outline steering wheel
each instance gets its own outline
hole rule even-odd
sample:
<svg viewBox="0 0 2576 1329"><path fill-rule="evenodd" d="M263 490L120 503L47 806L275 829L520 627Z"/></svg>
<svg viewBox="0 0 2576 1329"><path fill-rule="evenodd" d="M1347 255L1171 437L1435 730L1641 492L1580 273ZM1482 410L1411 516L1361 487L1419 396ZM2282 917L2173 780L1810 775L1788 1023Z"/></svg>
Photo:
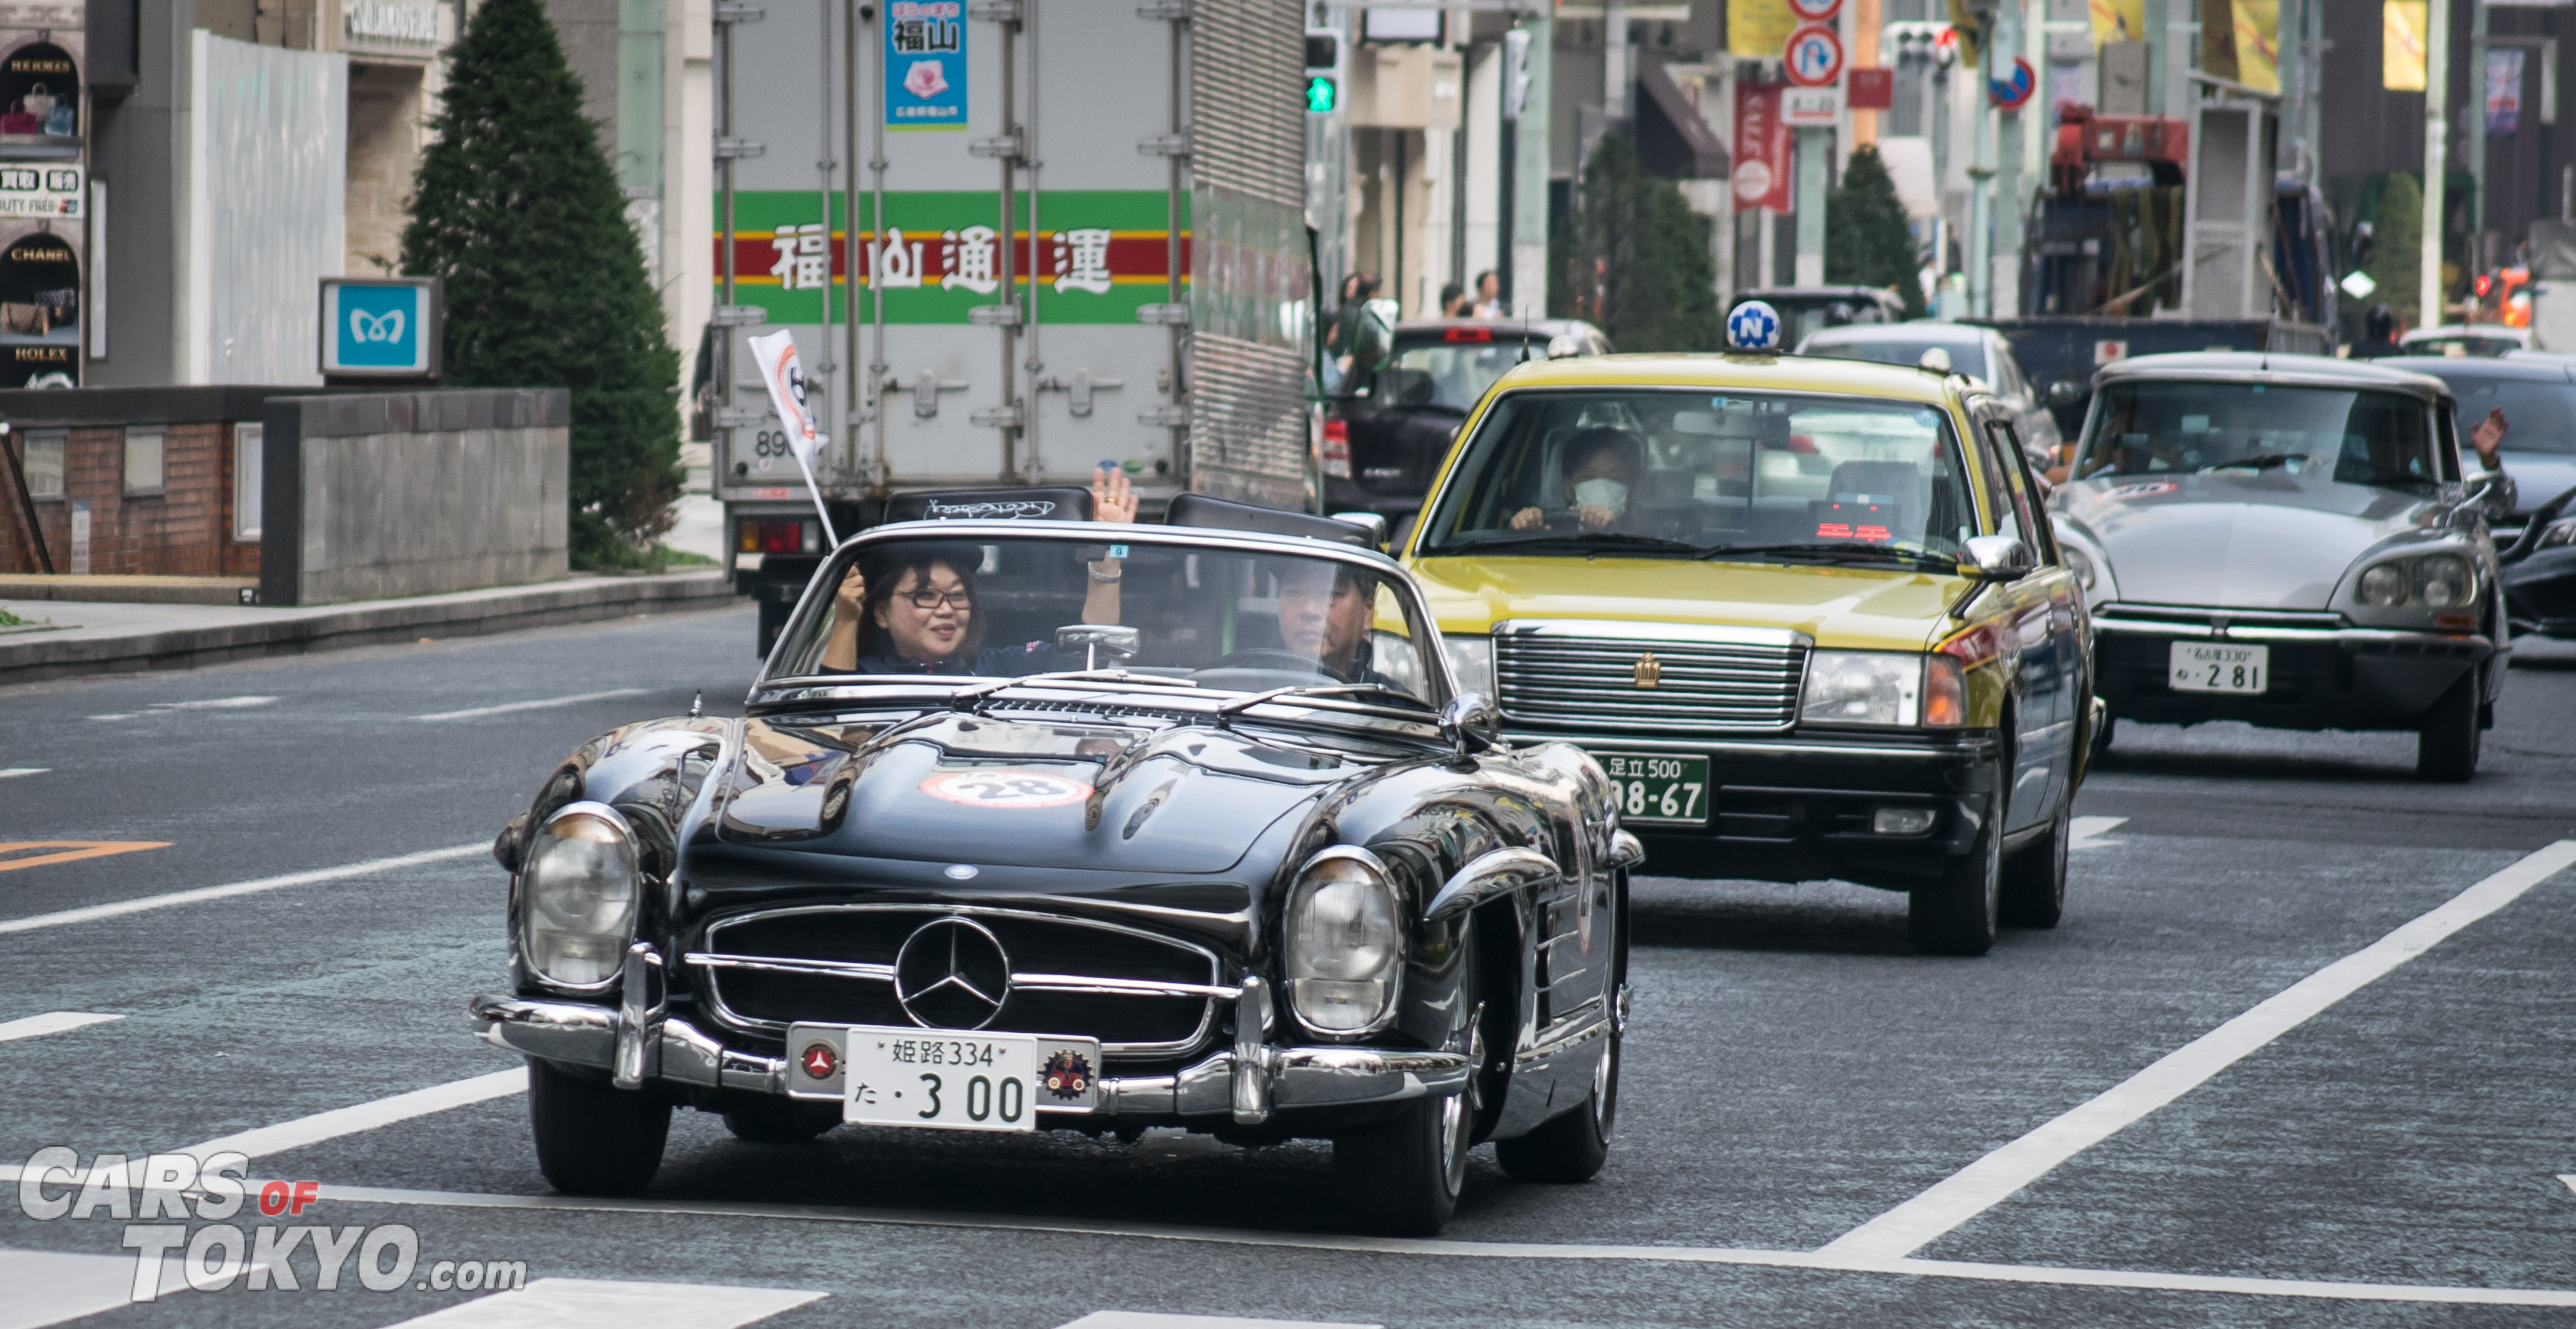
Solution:
<svg viewBox="0 0 2576 1329"><path fill-rule="evenodd" d="M1290 650L1275 648L1251 648L1230 653L1215 662L1207 669L1252 668L1315 673L1338 682L1349 681L1344 675L1318 660Z"/></svg>

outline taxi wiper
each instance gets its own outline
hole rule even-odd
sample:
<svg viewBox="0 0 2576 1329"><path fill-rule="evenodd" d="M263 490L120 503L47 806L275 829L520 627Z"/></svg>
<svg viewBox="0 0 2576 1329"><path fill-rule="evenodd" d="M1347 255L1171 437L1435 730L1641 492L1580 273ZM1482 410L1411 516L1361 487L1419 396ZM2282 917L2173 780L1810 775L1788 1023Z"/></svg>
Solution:
<svg viewBox="0 0 2576 1329"><path fill-rule="evenodd" d="M1508 546L1524 546L1550 543L1590 547L1664 551L1697 556L1704 547L1689 542L1665 537L1606 531L1529 531L1479 539L1466 546L1468 550Z"/></svg>
<svg viewBox="0 0 2576 1329"><path fill-rule="evenodd" d="M1780 543L1721 545L1707 550L1699 556L1705 560L1720 560L1739 555L1775 554L1817 558L1832 561L1890 561L1920 567L1956 569L1958 559L1951 555L1856 542L1784 542Z"/></svg>
<svg viewBox="0 0 2576 1329"><path fill-rule="evenodd" d="M2260 470L2284 466L2293 461L2303 461L2308 454L2271 453L2256 455L2238 459L2211 463L2198 468L2201 474L2216 470L2242 468Z"/></svg>

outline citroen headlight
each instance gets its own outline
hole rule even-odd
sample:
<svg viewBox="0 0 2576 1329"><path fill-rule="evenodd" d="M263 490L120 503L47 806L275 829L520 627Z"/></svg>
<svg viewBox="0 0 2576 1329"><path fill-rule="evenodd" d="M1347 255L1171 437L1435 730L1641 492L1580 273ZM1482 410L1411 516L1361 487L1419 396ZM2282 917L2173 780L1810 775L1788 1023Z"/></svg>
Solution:
<svg viewBox="0 0 2576 1329"><path fill-rule="evenodd" d="M2475 579L2469 561L2457 555L2439 554L2416 559L2413 571L2413 587L2417 601L2425 606L2438 609L2458 608L2468 605L2474 597Z"/></svg>
<svg viewBox="0 0 2576 1329"><path fill-rule="evenodd" d="M634 838L623 817L605 804L578 801L553 814L534 836L521 871L521 938L524 957L540 979L567 987L595 987L615 977L633 933L640 894L640 876Z"/></svg>
<svg viewBox="0 0 2576 1329"><path fill-rule="evenodd" d="M2413 607L2442 610L2463 608L2473 603L2477 594L2477 575L2470 561L2461 555L2445 552L2384 561L2363 571L2356 585L2356 598L2361 605L2376 608Z"/></svg>
<svg viewBox="0 0 2576 1329"><path fill-rule="evenodd" d="M1290 1004L1298 1019L1309 1028L1327 1034L1361 1034L1379 1028L1393 1013L1403 961L1403 935L1394 885L1381 862L1365 850L1339 845L1322 852L1307 864L1291 889L1285 914L1285 971Z"/></svg>
<svg viewBox="0 0 2576 1329"><path fill-rule="evenodd" d="M1888 726L1911 726L1917 722L1924 656L1913 653L1814 651L1810 656L1800 709L1800 723Z"/></svg>
<svg viewBox="0 0 2576 1329"><path fill-rule="evenodd" d="M1490 635L1443 634L1441 638L1455 684L1460 692L1478 692L1490 698L1494 697L1493 645Z"/></svg>
<svg viewBox="0 0 2576 1329"><path fill-rule="evenodd" d="M2094 561L2081 549L2069 543L2061 543L2060 550L2062 561L2085 591L2090 593L2096 586L2099 574Z"/></svg>

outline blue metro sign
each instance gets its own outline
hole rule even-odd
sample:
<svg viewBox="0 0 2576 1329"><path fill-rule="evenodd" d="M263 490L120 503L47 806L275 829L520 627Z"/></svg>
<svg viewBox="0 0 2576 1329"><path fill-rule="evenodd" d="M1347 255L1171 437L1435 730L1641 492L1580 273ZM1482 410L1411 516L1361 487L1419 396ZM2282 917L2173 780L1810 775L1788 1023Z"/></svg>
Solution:
<svg viewBox="0 0 2576 1329"><path fill-rule="evenodd" d="M373 376L393 378L423 378L436 376L442 339L440 290L434 278L324 278L321 283L319 356L321 372L328 376Z"/></svg>

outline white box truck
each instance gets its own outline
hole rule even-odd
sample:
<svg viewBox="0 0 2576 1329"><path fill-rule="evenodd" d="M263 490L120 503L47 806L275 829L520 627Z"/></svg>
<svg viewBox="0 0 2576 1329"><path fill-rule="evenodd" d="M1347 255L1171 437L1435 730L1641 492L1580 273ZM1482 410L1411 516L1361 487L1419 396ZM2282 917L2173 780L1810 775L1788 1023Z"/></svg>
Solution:
<svg viewBox="0 0 2576 1329"><path fill-rule="evenodd" d="M716 394L713 481L727 512L728 563L738 589L760 601L763 652L824 553L822 530L743 342L782 327L792 331L827 438L816 459L817 481L841 536L880 521L903 496L968 489L1081 487L1104 461L1126 470L1152 508L1185 490L1286 509L1314 504L1309 377L1314 284L1305 216L1303 10L1298 0L725 0L717 4L717 299L708 354Z"/></svg>

